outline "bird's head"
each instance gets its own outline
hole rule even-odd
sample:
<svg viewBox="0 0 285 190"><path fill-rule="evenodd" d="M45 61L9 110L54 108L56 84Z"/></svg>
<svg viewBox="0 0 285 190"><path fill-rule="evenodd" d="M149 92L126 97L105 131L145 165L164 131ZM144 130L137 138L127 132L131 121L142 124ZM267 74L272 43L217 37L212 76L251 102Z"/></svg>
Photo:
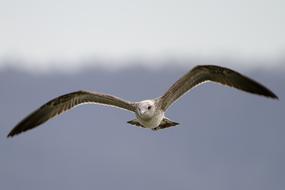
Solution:
<svg viewBox="0 0 285 190"><path fill-rule="evenodd" d="M152 100L146 100L139 102L137 108L137 110L136 110L139 117L141 117L143 119L151 119L155 114L156 109L155 106L155 102Z"/></svg>

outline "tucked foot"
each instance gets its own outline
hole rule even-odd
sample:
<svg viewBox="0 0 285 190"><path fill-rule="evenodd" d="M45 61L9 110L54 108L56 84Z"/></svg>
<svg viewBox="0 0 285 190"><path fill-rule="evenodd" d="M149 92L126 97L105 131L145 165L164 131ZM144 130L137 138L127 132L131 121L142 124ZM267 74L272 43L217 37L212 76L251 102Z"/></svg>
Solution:
<svg viewBox="0 0 285 190"><path fill-rule="evenodd" d="M134 119L126 122L132 125L134 125L138 127L145 128L145 127L140 124L137 119Z"/></svg>
<svg viewBox="0 0 285 190"><path fill-rule="evenodd" d="M163 118L163 119L158 127L152 128L153 131L157 131L158 130L167 128L172 127L178 125L179 125L179 123L172 121L167 118Z"/></svg>

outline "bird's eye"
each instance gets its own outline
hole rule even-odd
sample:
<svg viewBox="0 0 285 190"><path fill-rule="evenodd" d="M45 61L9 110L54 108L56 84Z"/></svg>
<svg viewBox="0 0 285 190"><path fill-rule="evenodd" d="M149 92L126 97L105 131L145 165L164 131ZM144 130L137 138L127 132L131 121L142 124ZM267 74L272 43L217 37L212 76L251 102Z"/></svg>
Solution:
<svg viewBox="0 0 285 190"><path fill-rule="evenodd" d="M151 108L151 106L148 106L147 109L150 110Z"/></svg>

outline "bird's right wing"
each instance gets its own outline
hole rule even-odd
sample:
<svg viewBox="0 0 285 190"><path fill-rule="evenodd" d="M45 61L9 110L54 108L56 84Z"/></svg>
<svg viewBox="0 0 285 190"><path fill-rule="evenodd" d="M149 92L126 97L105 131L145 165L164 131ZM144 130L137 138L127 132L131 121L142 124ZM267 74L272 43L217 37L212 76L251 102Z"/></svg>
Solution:
<svg viewBox="0 0 285 190"><path fill-rule="evenodd" d="M23 132L34 128L42 124L52 118L67 111L76 106L86 103L90 103L101 104L120 108L131 111L135 112L135 103L126 101L114 96L103 94L85 91L78 91L60 96L54 99L43 105L38 109L33 112L16 125L8 135L8 138Z"/></svg>

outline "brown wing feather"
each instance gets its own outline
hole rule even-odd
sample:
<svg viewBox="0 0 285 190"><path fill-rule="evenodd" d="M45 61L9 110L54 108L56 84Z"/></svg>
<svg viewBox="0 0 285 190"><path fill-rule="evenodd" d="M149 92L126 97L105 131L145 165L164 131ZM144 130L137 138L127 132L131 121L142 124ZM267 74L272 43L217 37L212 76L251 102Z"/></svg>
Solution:
<svg viewBox="0 0 285 190"><path fill-rule="evenodd" d="M90 92L84 91L73 92L65 95L60 96L50 101L42 106L38 109L33 112L16 125L8 135L8 138L23 132L34 128L42 124L52 118L67 111L76 106L85 103L95 103L108 105L113 106L131 111L135 111L135 104L110 95Z"/></svg>
<svg viewBox="0 0 285 190"><path fill-rule="evenodd" d="M274 93L264 86L253 80L237 72L230 69L218 66L212 65L204 65L200 66L195 67L182 77L178 81L172 85L166 93L160 98L159 103L161 109L165 111L172 103L189 90L194 87L204 82L209 81L215 82L242 90L251 93L264 96L273 98L278 100L278 98Z"/></svg>

